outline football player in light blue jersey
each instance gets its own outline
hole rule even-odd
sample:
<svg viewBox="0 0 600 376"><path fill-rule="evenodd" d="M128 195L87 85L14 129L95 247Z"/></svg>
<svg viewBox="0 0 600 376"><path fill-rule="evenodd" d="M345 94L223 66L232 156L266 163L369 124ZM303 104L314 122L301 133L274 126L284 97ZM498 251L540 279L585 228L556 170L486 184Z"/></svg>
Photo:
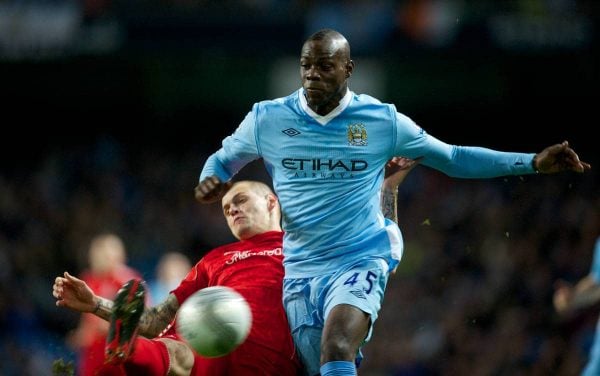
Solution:
<svg viewBox="0 0 600 376"><path fill-rule="evenodd" d="M600 235L596 241L593 256L592 266L589 274L580 280L573 286L563 281L557 281L554 297L554 305L556 310L560 315L565 316L582 309L587 308L600 302ZM583 376L595 376L600 375L600 321L599 319L593 345L590 351L587 363L581 374Z"/></svg>
<svg viewBox="0 0 600 376"><path fill-rule="evenodd" d="M225 138L220 149L210 156L203 167L195 194L199 202L213 202L218 200L229 181L243 166L256 159L262 158L282 207L284 236L284 303L296 343L309 375L355 375L361 347L369 338L381 304L389 272L394 269L402 256L403 240L397 225L384 218L380 206L380 194L386 162L396 156L420 159L422 164L454 177L467 178L488 178L509 175L558 172L568 170L582 172L591 166L581 161L566 141L549 147L537 154L494 151L486 148L449 145L430 135L394 107L367 95L353 93L347 86L354 69L347 40L338 32L326 28L310 36L303 45L300 58L301 88L287 97L256 103L233 134Z"/></svg>

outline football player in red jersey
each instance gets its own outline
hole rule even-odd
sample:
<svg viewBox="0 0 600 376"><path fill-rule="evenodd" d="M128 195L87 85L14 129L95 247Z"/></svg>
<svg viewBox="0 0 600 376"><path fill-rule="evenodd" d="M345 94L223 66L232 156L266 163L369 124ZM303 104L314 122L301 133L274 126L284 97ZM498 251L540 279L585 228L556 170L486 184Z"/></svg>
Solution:
<svg viewBox="0 0 600 376"><path fill-rule="evenodd" d="M234 184L222 199L223 211L232 232L240 241L212 249L194 266L179 286L172 291L164 302L144 310L144 284L134 280L124 285L117 295L114 302L94 294L85 282L67 273L55 279L53 290L57 305L84 312L91 312L104 319L111 321L111 328L107 342L106 362L120 365L123 374L166 375L271 375L283 376L300 374L301 366L297 358L286 316L281 302L283 273L282 258L282 231L280 225L280 210L277 198L266 184L253 181L241 181ZM250 305L253 317L252 328L245 342L230 354L217 358L205 358L195 354L176 332L175 319L177 311L186 298L202 288L221 285L233 288L245 297Z"/></svg>

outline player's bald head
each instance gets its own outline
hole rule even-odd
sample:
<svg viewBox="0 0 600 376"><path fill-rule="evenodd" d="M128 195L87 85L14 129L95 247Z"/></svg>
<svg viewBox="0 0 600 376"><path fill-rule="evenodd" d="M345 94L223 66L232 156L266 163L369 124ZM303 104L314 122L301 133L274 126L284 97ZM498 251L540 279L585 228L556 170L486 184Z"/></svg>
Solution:
<svg viewBox="0 0 600 376"><path fill-rule="evenodd" d="M303 50L309 46L313 42L319 42L324 45L327 45L332 54L337 55L347 61L351 61L350 52L350 46L348 41L342 34L335 30L331 29L323 29L314 33L308 37L303 46Z"/></svg>

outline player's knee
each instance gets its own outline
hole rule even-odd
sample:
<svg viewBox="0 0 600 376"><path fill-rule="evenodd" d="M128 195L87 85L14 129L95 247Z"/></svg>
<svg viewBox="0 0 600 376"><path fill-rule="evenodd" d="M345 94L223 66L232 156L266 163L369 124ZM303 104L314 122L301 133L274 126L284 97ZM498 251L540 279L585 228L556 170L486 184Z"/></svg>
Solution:
<svg viewBox="0 0 600 376"><path fill-rule="evenodd" d="M166 340L165 341L170 358L169 375L180 376L185 376L190 375L195 361L193 352L187 345L180 341Z"/></svg>
<svg viewBox="0 0 600 376"><path fill-rule="evenodd" d="M350 361L354 360L357 350L350 340L341 336L337 336L332 338L324 339L321 345L321 363L332 361Z"/></svg>

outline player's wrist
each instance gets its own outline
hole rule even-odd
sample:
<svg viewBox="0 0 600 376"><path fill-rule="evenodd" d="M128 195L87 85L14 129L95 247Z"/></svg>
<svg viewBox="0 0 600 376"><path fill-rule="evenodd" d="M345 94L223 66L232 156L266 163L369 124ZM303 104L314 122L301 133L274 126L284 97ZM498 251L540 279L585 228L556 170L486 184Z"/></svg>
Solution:
<svg viewBox="0 0 600 376"><path fill-rule="evenodd" d="M535 154L532 159L531 162L531 166L534 172L536 173L540 173L538 166L537 159L538 155L536 154Z"/></svg>
<svg viewBox="0 0 600 376"><path fill-rule="evenodd" d="M91 312L93 314L97 314L99 311L101 307L101 301L98 297L96 300L94 308Z"/></svg>

